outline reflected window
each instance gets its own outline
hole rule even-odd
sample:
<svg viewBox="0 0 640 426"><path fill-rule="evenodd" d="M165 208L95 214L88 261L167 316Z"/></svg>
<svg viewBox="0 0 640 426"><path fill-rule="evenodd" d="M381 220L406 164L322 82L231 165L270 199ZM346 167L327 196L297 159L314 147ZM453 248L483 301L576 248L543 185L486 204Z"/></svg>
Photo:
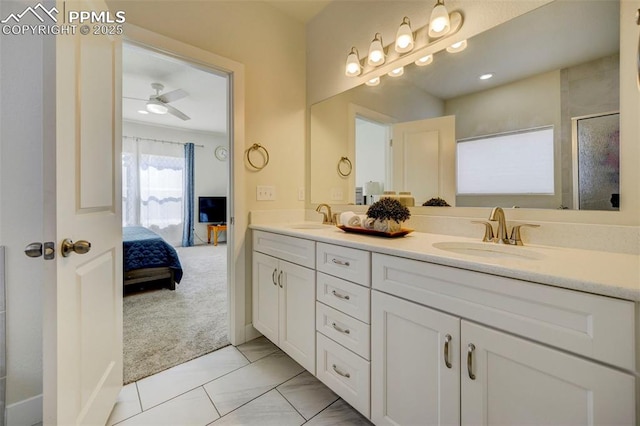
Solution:
<svg viewBox="0 0 640 426"><path fill-rule="evenodd" d="M513 194L535 195L554 195L554 131L553 126L487 136L457 141L457 195Z"/></svg>

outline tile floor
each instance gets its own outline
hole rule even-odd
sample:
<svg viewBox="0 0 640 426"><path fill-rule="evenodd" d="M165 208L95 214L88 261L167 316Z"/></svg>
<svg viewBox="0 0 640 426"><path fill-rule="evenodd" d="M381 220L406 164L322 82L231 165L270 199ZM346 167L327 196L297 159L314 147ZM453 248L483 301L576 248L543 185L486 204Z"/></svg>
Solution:
<svg viewBox="0 0 640 426"><path fill-rule="evenodd" d="M107 425L137 426L156 425L186 426L191 425L308 425L313 426L336 425L370 425L370 422L264 337L236 347L230 346L125 386L112 413Z"/></svg>

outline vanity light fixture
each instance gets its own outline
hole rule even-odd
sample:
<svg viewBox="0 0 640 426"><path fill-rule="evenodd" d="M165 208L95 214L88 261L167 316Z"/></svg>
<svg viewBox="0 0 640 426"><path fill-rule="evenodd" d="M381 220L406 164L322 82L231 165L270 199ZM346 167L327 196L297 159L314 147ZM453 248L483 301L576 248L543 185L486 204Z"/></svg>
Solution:
<svg viewBox="0 0 640 426"><path fill-rule="evenodd" d="M415 65L420 66L425 66L431 64L433 61L433 55L430 54L423 57L422 57L415 61Z"/></svg>
<svg viewBox="0 0 640 426"><path fill-rule="evenodd" d="M403 75L404 73L404 67L400 67L398 68L397 68L388 73L389 76L394 77L398 77Z"/></svg>
<svg viewBox="0 0 640 426"><path fill-rule="evenodd" d="M397 32L396 37L395 48L396 52L400 53L404 53L408 52L412 50L414 46L414 40L413 33L411 29L410 22L409 18L405 16Z"/></svg>
<svg viewBox="0 0 640 426"><path fill-rule="evenodd" d="M466 49L467 45L467 40L463 40L453 44L446 48L446 51L450 53L457 53L462 51Z"/></svg>
<svg viewBox="0 0 640 426"><path fill-rule="evenodd" d="M449 14L444 4L444 0L438 0L432 11L431 16L429 22L429 28L428 35L431 37L440 37L446 34L450 31L451 25Z"/></svg>
<svg viewBox="0 0 640 426"><path fill-rule="evenodd" d="M345 76L351 77L360 75L361 71L361 66L358 51L356 47L352 47L350 52L347 58L345 72Z"/></svg>
<svg viewBox="0 0 640 426"><path fill-rule="evenodd" d="M479 77L480 80L486 80L490 79L495 75L492 73L486 73L480 76Z"/></svg>
<svg viewBox="0 0 640 426"><path fill-rule="evenodd" d="M365 82L366 85L369 86L375 86L379 85L380 81L380 77L375 77Z"/></svg>
<svg viewBox="0 0 640 426"><path fill-rule="evenodd" d="M376 66L383 64L385 61L385 56L384 49L381 36L379 33L376 33L370 45L369 49L368 58L367 60L369 65Z"/></svg>
<svg viewBox="0 0 640 426"><path fill-rule="evenodd" d="M150 99L146 104L146 110L152 113L162 115L167 113L168 112L168 108L159 101L155 99Z"/></svg>

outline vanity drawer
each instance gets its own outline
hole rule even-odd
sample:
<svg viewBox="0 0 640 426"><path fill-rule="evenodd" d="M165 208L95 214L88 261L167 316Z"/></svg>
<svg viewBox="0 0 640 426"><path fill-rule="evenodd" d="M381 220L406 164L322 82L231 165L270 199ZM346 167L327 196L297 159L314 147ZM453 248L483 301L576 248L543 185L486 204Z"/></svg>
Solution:
<svg viewBox="0 0 640 426"><path fill-rule="evenodd" d="M364 358L370 361L370 326L362 322L323 304L316 301L316 330Z"/></svg>
<svg viewBox="0 0 640 426"><path fill-rule="evenodd" d="M370 418L370 363L320 333L317 333L317 378L321 381L367 418Z"/></svg>
<svg viewBox="0 0 640 426"><path fill-rule="evenodd" d="M320 272L318 271L316 281L317 300L368 324L370 323L370 288L361 286Z"/></svg>
<svg viewBox="0 0 640 426"><path fill-rule="evenodd" d="M630 370L635 370L635 308L633 302L540 284L386 255L373 254L372 283L374 289L403 298L525 337Z"/></svg>
<svg viewBox="0 0 640 426"><path fill-rule="evenodd" d="M269 255L303 266L310 268L315 268L315 242L310 240L282 235L273 233L253 230L253 250Z"/></svg>
<svg viewBox="0 0 640 426"><path fill-rule="evenodd" d="M323 243L317 243L316 262L317 266L317 270L338 277L360 284L370 287L370 264L371 254L367 251L355 249Z"/></svg>

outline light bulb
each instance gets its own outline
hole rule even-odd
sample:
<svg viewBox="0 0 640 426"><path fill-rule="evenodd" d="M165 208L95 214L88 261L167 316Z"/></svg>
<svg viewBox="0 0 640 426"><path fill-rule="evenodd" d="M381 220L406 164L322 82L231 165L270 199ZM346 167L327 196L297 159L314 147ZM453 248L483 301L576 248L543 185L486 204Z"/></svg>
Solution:
<svg viewBox="0 0 640 426"><path fill-rule="evenodd" d="M429 37L440 37L444 35L449 32L450 28L450 21L449 14L444 4L443 0L438 0L432 11L429 23Z"/></svg>
<svg viewBox="0 0 640 426"><path fill-rule="evenodd" d="M414 46L414 40L412 31L410 26L410 22L408 17L404 17L402 22L398 30L396 35L395 50L399 53L404 53L408 52L412 50Z"/></svg>
<svg viewBox="0 0 640 426"><path fill-rule="evenodd" d="M400 68L397 68L388 73L388 75L392 77L396 77L400 76L404 74L404 68L402 67L398 67Z"/></svg>
<svg viewBox="0 0 640 426"><path fill-rule="evenodd" d="M467 40L463 40L453 44L446 48L446 51L450 53L457 53L462 51L466 49L467 45Z"/></svg>
<svg viewBox="0 0 640 426"><path fill-rule="evenodd" d="M168 112L168 108L160 102L156 100L149 100L146 105L146 109L150 112L156 114L165 114Z"/></svg>
<svg viewBox="0 0 640 426"><path fill-rule="evenodd" d="M372 41L369 49L368 60L367 60L369 65L376 66L383 64L385 60L384 50L381 35L377 32Z"/></svg>
<svg viewBox="0 0 640 426"><path fill-rule="evenodd" d="M345 75L349 77L358 76L361 72L361 67L357 50L354 46L352 48L347 58L345 70Z"/></svg>
<svg viewBox="0 0 640 426"><path fill-rule="evenodd" d="M379 85L380 81L380 78L378 77L376 77L369 80L365 83L368 86L375 86Z"/></svg>
<svg viewBox="0 0 640 426"><path fill-rule="evenodd" d="M429 54L416 60L415 63L418 66L424 66L429 64L433 62L433 55Z"/></svg>

